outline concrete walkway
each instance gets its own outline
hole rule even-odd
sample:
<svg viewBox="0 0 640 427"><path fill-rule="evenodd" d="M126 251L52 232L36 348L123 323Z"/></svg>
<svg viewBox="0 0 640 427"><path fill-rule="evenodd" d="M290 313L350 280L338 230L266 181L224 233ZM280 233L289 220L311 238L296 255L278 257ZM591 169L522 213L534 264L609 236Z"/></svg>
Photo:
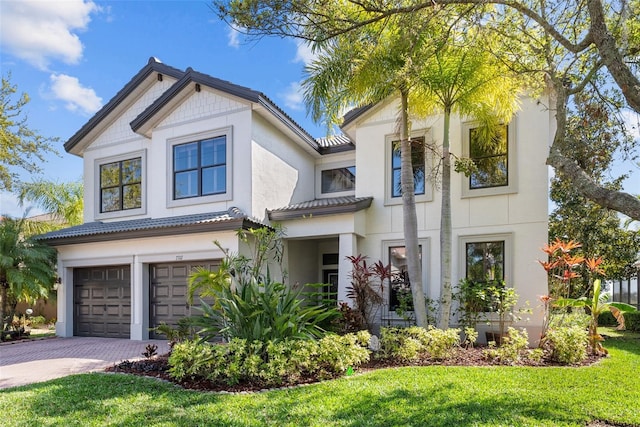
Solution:
<svg viewBox="0 0 640 427"><path fill-rule="evenodd" d="M71 338L57 338L9 343L3 343L0 347L0 389L39 382L74 374L88 372L101 371L107 367L124 360L130 360L141 359L148 343L158 345L157 354L163 354L168 352L168 344L166 340L133 341L126 339L73 337Z"/></svg>

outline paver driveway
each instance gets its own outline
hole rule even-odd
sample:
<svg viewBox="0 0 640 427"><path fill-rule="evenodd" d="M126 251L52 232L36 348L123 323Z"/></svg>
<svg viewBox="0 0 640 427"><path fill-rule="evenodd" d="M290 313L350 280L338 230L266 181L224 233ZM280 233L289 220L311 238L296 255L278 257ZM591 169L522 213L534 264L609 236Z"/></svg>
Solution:
<svg viewBox="0 0 640 427"><path fill-rule="evenodd" d="M142 354L148 344L154 344L158 346L158 354L168 353L168 344L166 340L133 341L126 339L73 337L71 338L55 338L6 344L0 345L0 389L43 381L78 373L98 371L123 360L131 360L143 358Z"/></svg>

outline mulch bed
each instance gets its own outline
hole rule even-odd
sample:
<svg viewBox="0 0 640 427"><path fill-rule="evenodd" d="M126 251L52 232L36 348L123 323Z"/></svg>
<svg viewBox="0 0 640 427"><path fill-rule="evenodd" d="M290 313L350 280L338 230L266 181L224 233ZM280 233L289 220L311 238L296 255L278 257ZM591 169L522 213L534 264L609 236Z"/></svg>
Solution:
<svg viewBox="0 0 640 427"><path fill-rule="evenodd" d="M125 361L107 368L106 371L152 377L174 383L186 389L217 392L228 392L233 393L262 391L275 388L259 382L245 382L234 385L229 385L225 383L216 383L205 379L197 378L184 379L179 381L171 377L168 372L169 367L168 362L169 353L134 361ZM412 366L494 366L498 364L483 357L484 347L467 349L457 349L451 357L442 361L436 361L428 359L405 362L389 359L382 359L372 358L371 361L358 367L355 371L359 373L379 369ZM282 388L311 384L328 379L312 376L304 376L294 383L282 384ZM564 366L552 361L545 360L538 363L527 361L517 363L516 366L535 366L539 367ZM578 366L586 366L596 363L601 357L591 356ZM336 375L337 379L343 375Z"/></svg>

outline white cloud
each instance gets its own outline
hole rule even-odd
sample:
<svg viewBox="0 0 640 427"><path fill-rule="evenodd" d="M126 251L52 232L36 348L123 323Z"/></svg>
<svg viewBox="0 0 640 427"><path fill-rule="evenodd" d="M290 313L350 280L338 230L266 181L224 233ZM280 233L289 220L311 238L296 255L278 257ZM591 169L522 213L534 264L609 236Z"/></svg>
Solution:
<svg viewBox="0 0 640 427"><path fill-rule="evenodd" d="M102 107L102 99L98 97L93 89L82 86L77 78L63 74L53 74L50 76L51 84L51 90L55 98L66 102L66 109L74 112L79 111L83 114L89 115L94 113Z"/></svg>
<svg viewBox="0 0 640 427"><path fill-rule="evenodd" d="M293 62L296 63L301 62L305 65L307 65L315 59L317 55L313 53L311 48L308 43L303 41L299 40L296 43L297 47L296 56Z"/></svg>
<svg viewBox="0 0 640 427"><path fill-rule="evenodd" d="M76 32L85 30L90 21L90 15L100 9L93 1L75 0L56 1L12 0L3 0L0 26L0 40L3 51L7 52L30 63L39 69L46 70L51 60L60 60L69 64L76 64L82 58L83 46Z"/></svg>
<svg viewBox="0 0 640 427"><path fill-rule="evenodd" d="M634 111L630 110L624 110L622 114L626 127L627 132L637 141L640 141L640 115Z"/></svg>
<svg viewBox="0 0 640 427"><path fill-rule="evenodd" d="M296 111L300 111L304 109L304 102L301 84L300 82L291 82L286 92L280 94L280 97L284 99L285 106Z"/></svg>
<svg viewBox="0 0 640 427"><path fill-rule="evenodd" d="M238 48L240 44L240 38L241 32L239 28L235 26L231 25L229 28L227 35L228 37L228 46L235 48Z"/></svg>

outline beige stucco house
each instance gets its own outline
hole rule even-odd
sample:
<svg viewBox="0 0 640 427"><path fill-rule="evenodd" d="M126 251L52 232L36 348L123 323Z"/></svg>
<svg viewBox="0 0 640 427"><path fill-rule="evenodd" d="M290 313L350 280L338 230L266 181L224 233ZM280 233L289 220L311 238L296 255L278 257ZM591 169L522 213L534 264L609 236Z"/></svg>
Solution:
<svg viewBox="0 0 640 427"><path fill-rule="evenodd" d="M122 337L138 340L149 338L149 329L163 321L171 323L190 312L185 297L187 275L195 265L214 267L223 255L212 243L214 239L234 253L245 250L235 233L237 229L280 223L285 227L289 283L334 283L339 301L346 301L351 265L346 256L361 254L391 264L395 272L403 272L402 204L398 192L399 158L393 142L397 140L395 99L346 114L340 136L315 139L262 93L188 69L182 71L152 59L64 145L67 152L84 158L85 224L41 236L59 252L58 322L56 334ZM474 158L480 170L470 177L454 173L452 187L454 283L475 271L492 272L517 289L522 301L531 301L535 313L527 325L533 337L540 322L535 310L536 297L546 292L546 274L536 261L547 238L547 149L553 133L553 118L540 100L523 98L521 110L503 130L495 149L488 151L475 147L473 118L454 118L451 127L452 152ZM424 289L427 296L436 300L439 293L439 250L440 194L428 171L435 160L427 153L413 161L417 174L416 198ZM412 136L419 141L436 145L442 136L443 117L412 120ZM386 309L379 311L379 324L395 323L393 290L385 287Z"/></svg>

